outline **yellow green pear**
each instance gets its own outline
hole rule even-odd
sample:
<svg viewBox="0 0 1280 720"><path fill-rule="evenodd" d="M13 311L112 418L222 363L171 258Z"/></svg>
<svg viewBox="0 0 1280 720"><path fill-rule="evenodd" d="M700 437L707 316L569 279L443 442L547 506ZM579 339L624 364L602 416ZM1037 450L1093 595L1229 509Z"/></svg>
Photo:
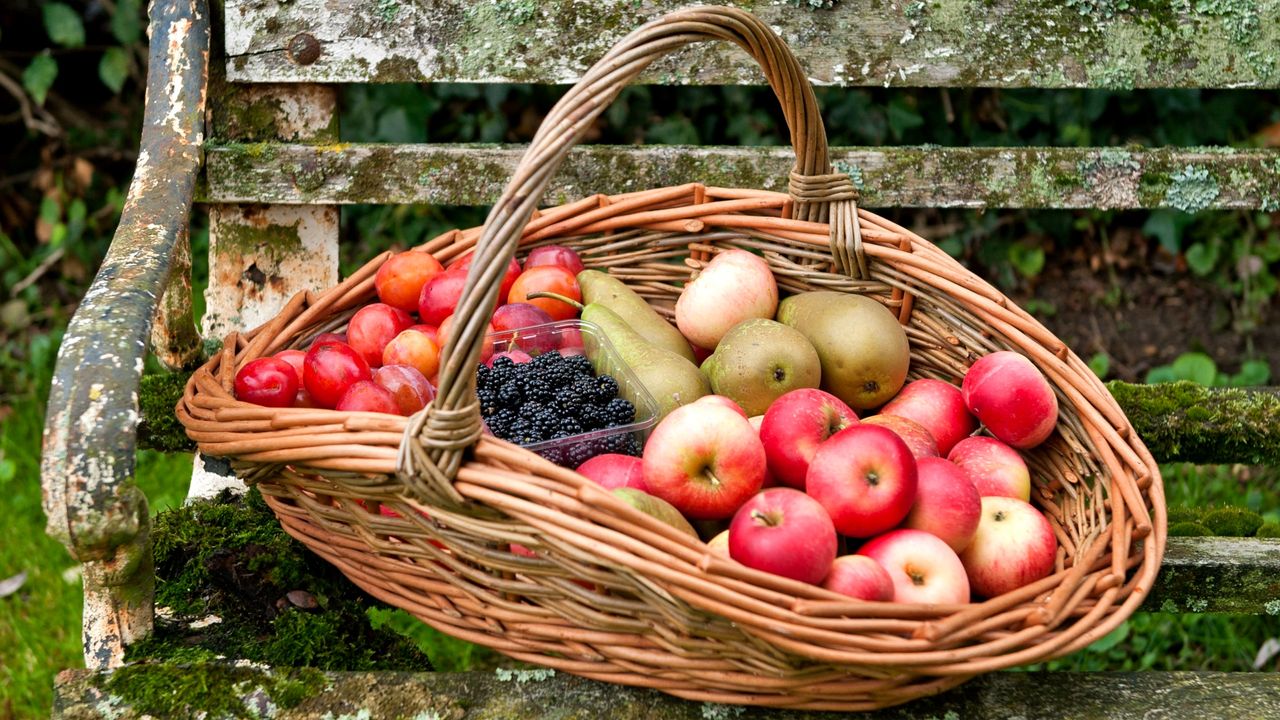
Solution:
<svg viewBox="0 0 1280 720"><path fill-rule="evenodd" d="M647 389L657 402L659 421L678 406L690 403L698 398L710 393L710 385L697 366L677 353L650 343L629 326L619 315L609 308L598 303L591 303L583 307L581 319L600 328L643 386Z"/></svg>
<svg viewBox="0 0 1280 720"><path fill-rule="evenodd" d="M811 342L821 361L822 375L821 388L835 395L855 409L864 410L878 407L893 398L905 381L910 361L910 349L905 331L891 312L881 304L865 296L829 291L815 291L790 296L781 301L776 317L778 321L799 331Z"/></svg>
<svg viewBox="0 0 1280 720"><path fill-rule="evenodd" d="M658 520L695 539L699 537L690 522L675 507L665 500L631 487L619 487L611 491L613 495L640 511Z"/></svg>
<svg viewBox="0 0 1280 720"><path fill-rule="evenodd" d="M646 300L618 279L598 270L582 270L577 276L584 305L596 303L610 308L639 335L651 344L675 352L691 362L696 361L691 345L677 329L648 304Z"/></svg>
<svg viewBox="0 0 1280 720"><path fill-rule="evenodd" d="M804 334L783 324L768 319L747 319L733 326L720 341L714 353L705 360L700 368L710 381L713 392L733 400L750 416L763 414L774 400L786 393L799 388L818 388L821 378L821 364L816 350Z"/></svg>

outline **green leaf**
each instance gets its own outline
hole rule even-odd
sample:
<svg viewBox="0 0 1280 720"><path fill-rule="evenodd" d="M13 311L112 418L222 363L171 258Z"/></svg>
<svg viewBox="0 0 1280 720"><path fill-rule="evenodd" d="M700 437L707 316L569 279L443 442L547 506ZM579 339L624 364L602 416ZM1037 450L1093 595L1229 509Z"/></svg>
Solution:
<svg viewBox="0 0 1280 720"><path fill-rule="evenodd" d="M1024 277L1033 278L1041 272L1045 263L1045 253L1042 247L1034 246L1028 246L1020 243L1016 243L1009 246L1008 253L1008 258L1010 262Z"/></svg>
<svg viewBox="0 0 1280 720"><path fill-rule="evenodd" d="M16 467L16 462L10 459L0 459L0 483L12 480L16 475L17 465Z"/></svg>
<svg viewBox="0 0 1280 720"><path fill-rule="evenodd" d="M963 241L957 237L953 236L942 239L937 243L938 247L951 256L957 258L963 254L964 250Z"/></svg>
<svg viewBox="0 0 1280 720"><path fill-rule="evenodd" d="M1148 384L1154 384L1172 382L1182 379L1174 371L1169 365L1155 367L1148 371L1144 381Z"/></svg>
<svg viewBox="0 0 1280 720"><path fill-rule="evenodd" d="M47 3L43 6L43 17L46 30L51 40L55 43L64 47L74 48L83 46L85 41L85 30L79 14L68 5L59 2Z"/></svg>
<svg viewBox="0 0 1280 720"><path fill-rule="evenodd" d="M1217 263L1220 253L1220 244L1212 241L1208 243L1195 243L1186 251L1185 255L1188 265L1193 272L1200 276L1205 276L1212 272Z"/></svg>
<svg viewBox="0 0 1280 720"><path fill-rule="evenodd" d="M24 87L37 105L43 105L47 94L58 74L58 63L47 51L36 56L24 71L22 78Z"/></svg>
<svg viewBox="0 0 1280 720"><path fill-rule="evenodd" d="M98 70L99 76L103 83L115 93L120 92L128 75L129 57L126 51L120 47L111 47L105 51L99 63Z"/></svg>
<svg viewBox="0 0 1280 720"><path fill-rule="evenodd" d="M1088 366L1099 379L1104 379L1109 372L1110 364L1110 358L1105 352L1100 352L1093 355L1088 361Z"/></svg>
<svg viewBox="0 0 1280 720"><path fill-rule="evenodd" d="M1181 354L1172 364L1172 369L1179 379L1190 380L1204 386L1212 386L1217 373L1216 363L1206 354L1195 352Z"/></svg>
<svg viewBox="0 0 1280 720"><path fill-rule="evenodd" d="M1237 387L1259 386L1266 385L1272 375L1268 362L1264 360L1248 360L1243 363L1240 372L1230 377L1228 381L1229 385Z"/></svg>
<svg viewBox="0 0 1280 720"><path fill-rule="evenodd" d="M1089 646L1089 652L1105 652L1113 648L1123 641L1128 637L1130 630L1129 622L1126 621L1120 624L1117 628Z"/></svg>
<svg viewBox="0 0 1280 720"><path fill-rule="evenodd" d="M116 10L111 19L111 29L114 36L119 42L126 45L138 41L141 36L142 25L141 4L140 0L119 0Z"/></svg>
<svg viewBox="0 0 1280 720"><path fill-rule="evenodd" d="M1177 213L1167 210L1157 210L1152 212L1142 228L1144 234L1156 236L1162 246L1171 254L1176 255L1181 249L1181 238L1183 229L1190 220L1185 214Z"/></svg>

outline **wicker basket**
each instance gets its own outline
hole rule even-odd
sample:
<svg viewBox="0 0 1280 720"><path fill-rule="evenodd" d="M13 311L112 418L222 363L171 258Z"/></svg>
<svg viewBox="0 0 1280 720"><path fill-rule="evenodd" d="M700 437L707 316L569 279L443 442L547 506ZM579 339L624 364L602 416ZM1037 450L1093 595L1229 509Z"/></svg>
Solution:
<svg viewBox="0 0 1280 720"><path fill-rule="evenodd" d="M328 292L298 294L275 319L250 333L228 336L222 351L193 376L176 411L203 454L231 456L238 474L259 487L286 530L375 597L406 610L448 634L488 646L515 658L595 679L654 688L692 700L812 709L861 710L884 707L950 688L977 674L1078 651L1116 627L1143 601L1159 568L1165 541L1164 498L1155 463L1110 395L1082 361L1024 311L921 237L857 206L850 178L832 172L816 101L799 63L768 27L745 11L699 7L674 13L636 30L591 69L549 114L484 226L441 235L422 247L444 260L476 251L457 317L466 319L444 348L437 402L413 418L322 410L263 408L233 399L232 376L242 364L343 326L356 308L375 298L372 279L386 253ZM785 293L821 289L868 295L893 309L907 330L912 352L911 376L957 380L977 357L1002 348L1026 354L1048 377L1058 393L1061 419L1051 439L1028 454L1034 501L1048 516L1061 545L1054 574L985 603L939 606L862 602L741 566L622 503L588 480L516 446L481 435L473 372L505 266L517 250L548 243L574 246L586 263L621 278L669 316L682 284L717 251L740 246L765 256ZM626 83L655 58L678 47L709 38L732 41L756 58L784 108L797 158L787 193L693 185L586 199L538 212L534 206L565 154ZM534 550L533 559L508 551L512 542Z"/></svg>

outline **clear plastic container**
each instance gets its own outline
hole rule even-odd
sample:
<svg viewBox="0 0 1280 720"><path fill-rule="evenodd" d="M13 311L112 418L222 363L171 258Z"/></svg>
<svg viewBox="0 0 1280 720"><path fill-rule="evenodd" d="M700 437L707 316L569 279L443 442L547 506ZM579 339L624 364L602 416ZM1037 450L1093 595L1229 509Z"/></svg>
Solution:
<svg viewBox="0 0 1280 720"><path fill-rule="evenodd" d="M609 452L616 452L617 438L635 437L641 447L657 422L658 408L656 401L626 364L600 328L590 323L572 319L500 332L486 336L494 353L519 349L532 357L551 350L558 350L564 355L583 354L590 360L596 375L609 374L618 384L618 396L629 400L635 408L634 420L627 424L529 444L524 447L562 466L575 467L588 457Z"/></svg>

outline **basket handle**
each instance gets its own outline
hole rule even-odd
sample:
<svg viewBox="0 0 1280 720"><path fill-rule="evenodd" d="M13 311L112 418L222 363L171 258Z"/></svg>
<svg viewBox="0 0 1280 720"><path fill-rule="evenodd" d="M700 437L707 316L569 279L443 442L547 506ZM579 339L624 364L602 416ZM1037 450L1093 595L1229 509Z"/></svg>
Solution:
<svg viewBox="0 0 1280 720"><path fill-rule="evenodd" d="M465 450L480 438L480 415L474 387L474 369L479 358L487 321L494 310L502 277L517 248L520 237L546 187L568 153L594 121L635 77L656 59L688 44L710 40L726 40L739 46L756 60L782 106L796 156L789 183L794 219L831 223L833 256L838 270L866 273L855 206L857 194L849 175L832 172L825 130L811 86L799 62L784 41L756 16L735 8L711 6L679 10L644 25L625 37L568 91L545 118L484 225L455 316L466 321L456 325L443 350L436 401L411 421L401 446L397 474L412 494L425 500L456 505L463 499L451 486Z"/></svg>

